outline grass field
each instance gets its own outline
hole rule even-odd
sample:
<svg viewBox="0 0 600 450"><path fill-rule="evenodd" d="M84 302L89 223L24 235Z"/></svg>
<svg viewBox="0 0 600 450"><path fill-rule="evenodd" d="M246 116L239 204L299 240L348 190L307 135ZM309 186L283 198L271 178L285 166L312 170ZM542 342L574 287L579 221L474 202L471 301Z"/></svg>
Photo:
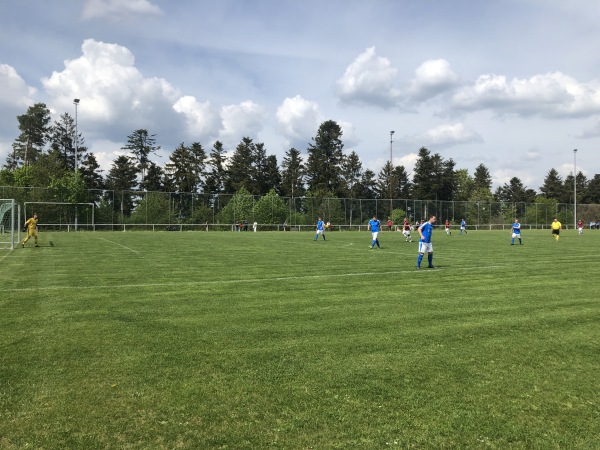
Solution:
<svg viewBox="0 0 600 450"><path fill-rule="evenodd" d="M474 231L462 236L434 231L435 269L416 271L417 243L406 243L400 233L382 233L380 250L369 250L369 232L331 232L325 241L313 242L314 234L298 232L154 232L40 233L40 247L0 251L0 448L5 449L351 449L412 449L451 448L480 449L600 449L600 231L588 230L580 238L575 231L563 230L559 243L546 231L523 231L523 245L510 246L510 232Z"/></svg>

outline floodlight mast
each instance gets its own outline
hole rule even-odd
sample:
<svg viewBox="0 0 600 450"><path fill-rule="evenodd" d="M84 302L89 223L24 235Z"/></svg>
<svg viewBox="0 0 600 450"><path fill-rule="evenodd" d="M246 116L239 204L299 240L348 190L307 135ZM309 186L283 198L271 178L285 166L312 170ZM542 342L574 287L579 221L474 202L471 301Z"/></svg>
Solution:
<svg viewBox="0 0 600 450"><path fill-rule="evenodd" d="M574 157L574 208L574 229L577 229L577 187L576 180L577 174L576 159L577 149L573 149Z"/></svg>
<svg viewBox="0 0 600 450"><path fill-rule="evenodd" d="M392 186L393 164L393 155L392 157L393 149L393 136L395 132L395 131L391 130L390 133L390 163L389 184L389 188L390 206L389 219L392 220L393 212L392 197L393 199L392 192Z"/></svg>
<svg viewBox="0 0 600 450"><path fill-rule="evenodd" d="M75 149L74 168L76 179L78 172L78 106L81 99L75 98L73 102L75 106ZM77 221L78 209L76 205L75 212L75 222L74 220L75 228L75 232L77 230L78 219Z"/></svg>
<svg viewBox="0 0 600 450"><path fill-rule="evenodd" d="M75 148L74 169L77 174L78 168L78 107L80 100L81 99L75 98L73 102L75 106Z"/></svg>

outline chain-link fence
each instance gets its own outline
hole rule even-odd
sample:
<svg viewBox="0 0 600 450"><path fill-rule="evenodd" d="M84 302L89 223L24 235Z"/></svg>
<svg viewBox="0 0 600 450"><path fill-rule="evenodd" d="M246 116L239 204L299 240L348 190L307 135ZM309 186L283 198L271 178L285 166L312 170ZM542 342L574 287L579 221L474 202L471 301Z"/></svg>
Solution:
<svg viewBox="0 0 600 450"><path fill-rule="evenodd" d="M397 199L366 199L303 197L280 197L275 195L255 196L241 193L234 195L197 193L91 190L77 201L93 203L93 212L84 207L71 207L59 203L69 203L67 195L52 189L13 187L0 187L0 198L13 198L21 205L35 202L41 223L49 225L78 224L83 228L89 227L93 218L94 225L114 226L119 225L137 225L141 227L159 224L167 226L185 225L191 228L206 229L206 225L220 225L219 229L230 229L256 222L271 229L283 229L288 226L297 229L316 223L318 216L343 230L365 225L374 214L384 222L391 218L396 225L406 217L412 222L426 220L432 213L441 222L448 220L454 225L465 219L469 227L491 229L504 227L517 217L526 226L533 228L546 228L556 216L567 227L572 228L579 218L587 224L600 222L600 204L576 205L578 217L574 217L575 205L560 203L545 199L532 203L476 202Z"/></svg>

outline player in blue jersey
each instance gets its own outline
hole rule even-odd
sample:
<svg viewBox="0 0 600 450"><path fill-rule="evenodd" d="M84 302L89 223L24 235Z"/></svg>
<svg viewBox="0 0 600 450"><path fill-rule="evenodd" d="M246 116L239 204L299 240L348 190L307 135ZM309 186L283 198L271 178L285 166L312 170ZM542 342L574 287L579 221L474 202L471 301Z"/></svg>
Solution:
<svg viewBox="0 0 600 450"><path fill-rule="evenodd" d="M377 218L375 214L372 219L369 221L368 228L371 231L372 235L372 241L371 248L372 250L376 244L378 248L380 248L380 245L378 239L378 233L381 227L381 223L380 222Z"/></svg>
<svg viewBox="0 0 600 450"><path fill-rule="evenodd" d="M459 234L460 236L463 232L464 230L465 234L467 234L466 223L465 219L462 219L461 221Z"/></svg>
<svg viewBox="0 0 600 450"><path fill-rule="evenodd" d="M321 217L319 217L316 226L316 232L315 239L313 240L317 241L320 234L323 238L323 240L326 240L324 232L325 225Z"/></svg>
<svg viewBox="0 0 600 450"><path fill-rule="evenodd" d="M436 220L436 217L432 215L428 221L424 222L419 226L418 231L420 236L419 243L419 254L416 267L418 269L420 269L421 264L424 254L427 253L428 255L428 268L434 268L432 263L433 259L433 249L431 241L432 234L433 230L433 226Z"/></svg>
<svg viewBox="0 0 600 450"><path fill-rule="evenodd" d="M518 238L520 246L521 244L522 246L521 233L521 224L519 223L519 219L515 218L514 222L512 226L512 238L511 245L514 245L515 241L515 238Z"/></svg>

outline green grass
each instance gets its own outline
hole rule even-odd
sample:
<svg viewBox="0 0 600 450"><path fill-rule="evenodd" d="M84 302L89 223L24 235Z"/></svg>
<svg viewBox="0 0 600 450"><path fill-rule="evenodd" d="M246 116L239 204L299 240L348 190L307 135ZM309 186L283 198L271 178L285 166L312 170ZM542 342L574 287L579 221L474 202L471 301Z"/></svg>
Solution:
<svg viewBox="0 0 600 450"><path fill-rule="evenodd" d="M566 229L557 243L547 231L523 231L523 246L510 246L510 232L471 231L468 235L434 233L435 269L416 271L417 243L405 243L400 233L384 233L380 238L382 250L369 250L369 232L331 232L327 241L313 242L313 233L283 232L236 233L170 232L40 233L40 247L0 251L0 449L165 449L188 448L243 449L428 449L432 448L505 449L600 449L600 334L599 231L589 230L582 237Z"/></svg>

